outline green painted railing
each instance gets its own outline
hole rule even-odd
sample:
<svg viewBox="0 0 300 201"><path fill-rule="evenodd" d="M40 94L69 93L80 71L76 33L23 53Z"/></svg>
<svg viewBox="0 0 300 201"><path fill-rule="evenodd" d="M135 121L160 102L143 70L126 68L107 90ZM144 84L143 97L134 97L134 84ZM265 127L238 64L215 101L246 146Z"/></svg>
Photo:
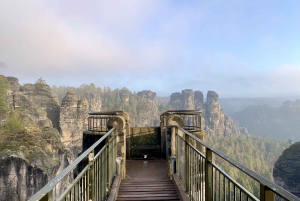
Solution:
<svg viewBox="0 0 300 201"><path fill-rule="evenodd" d="M266 201L283 200L300 201L300 199L258 174L206 143L187 131L177 126L171 126L172 131L171 136L172 146L176 149L172 148L171 156L176 158L175 172L179 177L190 200L201 201L219 201L223 200L234 201L238 200L245 201L251 200L255 201L259 200ZM260 191L259 198L253 195L250 191L246 189L218 166L218 165L214 163L213 157L218 157L224 162L228 162L240 171L245 174L258 183ZM199 150L205 150L204 154Z"/></svg>
<svg viewBox="0 0 300 201"><path fill-rule="evenodd" d="M99 201L106 200L106 199L115 176L117 173L117 163L116 165L117 148L116 135L115 128L112 128L100 139L82 154L72 163L67 167L57 176L32 197L28 201L46 200L50 201L55 200L66 200L73 201L78 200L95 201L95 200ZM63 184L61 182L66 180L70 176L72 176L74 170L78 164L88 158L88 163L70 185L68 185L61 195L55 195L58 188L63 188ZM101 142L105 142L105 144L99 152L94 156L95 149Z"/></svg>

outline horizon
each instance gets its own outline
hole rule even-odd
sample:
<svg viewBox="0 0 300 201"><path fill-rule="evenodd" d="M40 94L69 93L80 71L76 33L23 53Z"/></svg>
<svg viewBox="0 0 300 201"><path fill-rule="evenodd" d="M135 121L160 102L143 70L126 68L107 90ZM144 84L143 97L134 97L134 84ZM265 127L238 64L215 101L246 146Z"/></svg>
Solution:
<svg viewBox="0 0 300 201"><path fill-rule="evenodd" d="M250 2L244 1L226 1L216 0L208 2L202 1L164 1L154 0L146 1L130 0L125 2L119 1L65 1L33 0L29 2L22 2L15 0L5 0L0 2L0 22L2 26L0 32L0 61L5 63L6 67L0 69L0 74L17 77L22 85L26 83L34 83L41 77L51 86L72 86L77 87L85 83L93 83L100 87L109 86L113 89L126 87L133 91L151 90L161 97L180 90L187 89L199 90L205 93L210 90L217 92L220 98L292 97L300 95L300 26L297 26L300 16L300 1L285 2L268 0L263 2L256 0Z"/></svg>
<svg viewBox="0 0 300 201"><path fill-rule="evenodd" d="M149 90L155 93L156 93L156 97L164 98L168 98L170 97L172 93L178 93L176 92L182 93L183 90L192 90L193 92L197 91L201 91L203 93L204 99L206 102L207 92L212 90L203 91L199 89L181 89L176 91L168 92L168 94L164 95L160 95L155 92L157 91L153 91L149 89L143 89L139 91L134 91L129 88L125 86L124 86L120 88L112 88L109 86L99 86L95 85L95 87L100 87L103 91L105 87L110 87L112 91L116 90L120 90L124 87L125 87L132 93L137 93L145 90ZM272 99L281 98L286 98L287 100L294 101L287 98L299 99L298 98L300 99L300 95L295 94L287 95L279 96L281 95L273 96L263 96L243 97L234 97L236 96L228 97L220 97L220 95L218 92L218 91L213 91L215 92L218 94L218 98L221 99L263 99L268 98ZM44 80L47 85L52 89L54 87L71 87L78 88L82 85L89 85L94 83L83 83L77 86L63 86L51 85L47 83L47 80ZM20 82L19 78L18 78L14 76L5 76L8 77L13 77L17 78L20 85L23 86L26 84L34 84L38 81L36 80L33 82L28 83L24 83Z"/></svg>

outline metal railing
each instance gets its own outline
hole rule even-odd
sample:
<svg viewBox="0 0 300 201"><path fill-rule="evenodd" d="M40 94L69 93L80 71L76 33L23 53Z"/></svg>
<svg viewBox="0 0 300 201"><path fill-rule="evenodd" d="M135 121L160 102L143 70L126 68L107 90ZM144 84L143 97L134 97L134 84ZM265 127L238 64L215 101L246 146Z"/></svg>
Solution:
<svg viewBox="0 0 300 201"><path fill-rule="evenodd" d="M172 136L175 148L174 152L176 159L176 165L175 172L180 179L190 200L200 201L204 201L239 200L244 201L253 200L255 201L260 200L264 201L285 200L291 200L300 201L300 199L258 174L206 143L199 139L189 132L177 126L172 126ZM239 183L217 165L213 161L213 157L218 157L224 161L229 163L257 183L259 186L260 191L257 197ZM200 153L204 146L205 153Z"/></svg>
<svg viewBox="0 0 300 201"><path fill-rule="evenodd" d="M104 111L100 112L90 112L89 115L90 115L88 118L88 131L103 133L107 132L108 130L107 124L110 118L116 115L123 113L123 111Z"/></svg>
<svg viewBox="0 0 300 201"><path fill-rule="evenodd" d="M170 115L177 115L181 117L183 119L184 123L184 129L189 131L190 132L196 132L200 130L201 130L201 115L200 117L201 112L198 110L169 110L167 111L161 115L161 121L163 122L163 126L166 127L167 125L166 118Z"/></svg>
<svg viewBox="0 0 300 201"><path fill-rule="evenodd" d="M38 192L34 196L29 199L29 201L46 200L66 200L70 201L81 200L94 200L101 201L106 199L115 176L117 173L117 166L116 162L117 150L117 145L115 128L112 128L101 138L82 154L72 163ZM70 185L68 185L61 195L55 195L56 188L63 188L60 182L66 179L69 175L73 173L78 164L88 158L88 163ZM95 153L95 148L103 142L103 141L107 142L105 144L98 153ZM54 198L57 196L59 198Z"/></svg>

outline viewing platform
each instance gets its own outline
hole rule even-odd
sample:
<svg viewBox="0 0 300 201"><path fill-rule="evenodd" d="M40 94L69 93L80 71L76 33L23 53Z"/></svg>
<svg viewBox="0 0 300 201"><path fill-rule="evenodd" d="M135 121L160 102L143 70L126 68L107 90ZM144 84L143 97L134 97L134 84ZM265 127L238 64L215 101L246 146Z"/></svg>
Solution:
<svg viewBox="0 0 300 201"><path fill-rule="evenodd" d="M30 201L63 200L77 201L82 200L90 201L161 200L182 200L209 201L234 200L246 201L250 200L259 201L291 200L300 201L300 199L258 174L206 143L206 136L201 124L201 112L194 110L169 110L160 115L160 127L130 127L130 117L126 112L120 111L97 112L89 113L88 122L88 130L83 132L82 153L66 168L31 198ZM221 168L221 163L228 163L250 179L258 186L259 192L252 192L254 189L247 189L232 176Z"/></svg>

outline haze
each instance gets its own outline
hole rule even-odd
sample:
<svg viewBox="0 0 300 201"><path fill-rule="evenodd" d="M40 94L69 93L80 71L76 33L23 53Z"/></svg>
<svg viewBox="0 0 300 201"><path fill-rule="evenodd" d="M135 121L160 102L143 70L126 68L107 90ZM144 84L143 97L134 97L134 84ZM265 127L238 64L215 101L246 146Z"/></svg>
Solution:
<svg viewBox="0 0 300 201"><path fill-rule="evenodd" d="M28 1L10 0L0 0L0 61L5 62L7 67L0 69L1 74L18 77L21 83L33 83L41 77L50 85L61 85L78 86L84 83L93 83L101 87L121 88L125 86L134 92L146 89L154 91L160 96L184 89L191 89L204 91L214 90L222 97L288 96L300 94L300 1L258 0L247 1L243 0L180 1L168 0L85 1L32 0Z"/></svg>

